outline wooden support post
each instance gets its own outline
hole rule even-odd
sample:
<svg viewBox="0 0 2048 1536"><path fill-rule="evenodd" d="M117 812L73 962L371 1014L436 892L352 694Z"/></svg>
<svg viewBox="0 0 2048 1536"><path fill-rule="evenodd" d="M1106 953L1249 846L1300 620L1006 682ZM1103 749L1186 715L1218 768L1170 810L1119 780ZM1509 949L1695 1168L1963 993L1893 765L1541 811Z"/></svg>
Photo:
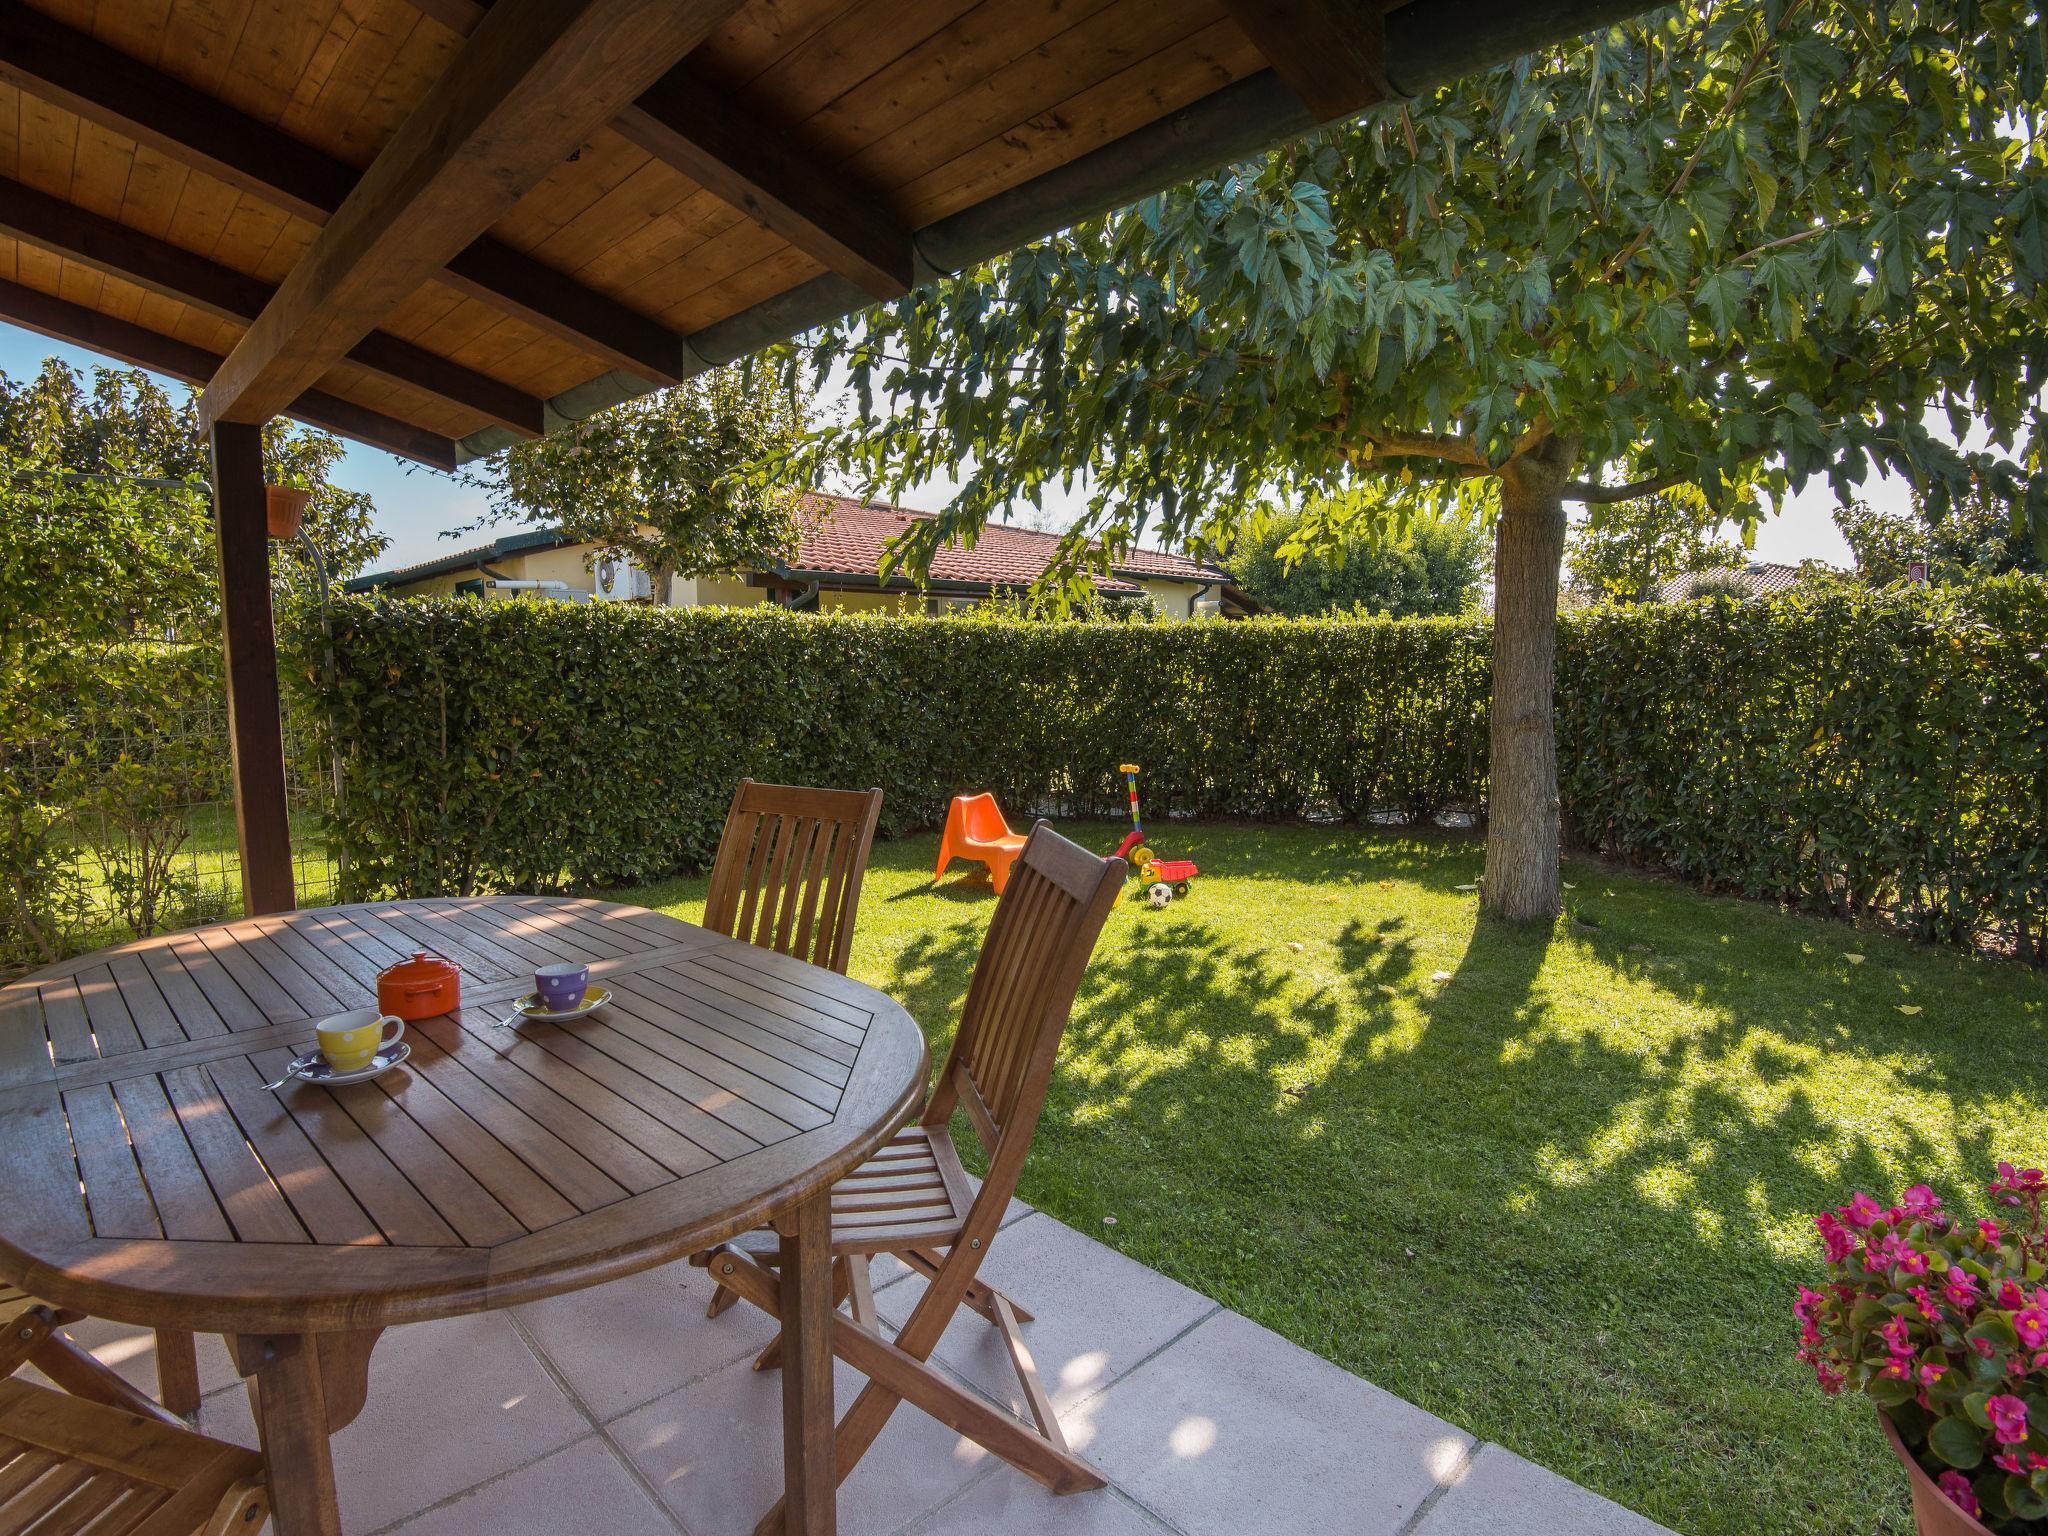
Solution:
<svg viewBox="0 0 2048 1536"><path fill-rule="evenodd" d="M780 1268L786 1305L781 1313L784 1375L783 1414L785 1486L782 1529L789 1536L831 1536L836 1528L836 1493L832 1335L832 1279L830 1191L821 1190L777 1223L780 1234Z"/></svg>
<svg viewBox="0 0 2048 1536"><path fill-rule="evenodd" d="M216 423L212 428L217 537L233 786L245 908L249 916L291 910L295 905L273 625L260 424Z"/></svg>

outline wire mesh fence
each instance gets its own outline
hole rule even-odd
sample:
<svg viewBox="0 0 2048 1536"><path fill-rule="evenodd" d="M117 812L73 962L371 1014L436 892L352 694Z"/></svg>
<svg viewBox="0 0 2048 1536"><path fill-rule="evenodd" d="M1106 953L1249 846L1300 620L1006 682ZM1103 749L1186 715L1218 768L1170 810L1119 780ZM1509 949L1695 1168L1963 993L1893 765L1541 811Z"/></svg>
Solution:
<svg viewBox="0 0 2048 1536"><path fill-rule="evenodd" d="M16 778L35 825L8 831L38 838L43 846L32 875L0 900L0 967L17 968L146 935L242 915L243 900L220 645L216 632L137 639L93 669L94 684L65 708L66 732L9 744L5 771ZM335 807L336 777L287 699L282 723L295 883L300 905L337 900L340 873L327 853L321 823Z"/></svg>

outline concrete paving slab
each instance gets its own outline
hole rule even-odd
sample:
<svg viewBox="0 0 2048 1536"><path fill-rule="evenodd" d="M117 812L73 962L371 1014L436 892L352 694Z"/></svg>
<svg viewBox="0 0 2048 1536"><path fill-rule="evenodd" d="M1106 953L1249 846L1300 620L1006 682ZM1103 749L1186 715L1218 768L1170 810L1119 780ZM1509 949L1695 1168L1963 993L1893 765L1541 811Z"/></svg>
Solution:
<svg viewBox="0 0 2048 1536"><path fill-rule="evenodd" d="M606 1429L692 1536L747 1536L782 1491L781 1372L756 1372L743 1360L613 1422ZM901 1407L839 1492L839 1529L843 1536L888 1536L945 1501L980 1473L990 1460L986 1452L918 1411ZM836 1413L844 1415L864 1381L843 1364L835 1373Z"/></svg>
<svg viewBox="0 0 2048 1536"><path fill-rule="evenodd" d="M1021 1330L1056 1411L1064 1414L1214 1310L1215 1302L1043 1214L1034 1214L999 1232L980 1271L982 1277L1035 1315ZM943 1364L1019 1414L1029 1413L999 1330L965 1308L954 1316L934 1355ZM921 1277L877 1293L877 1309L891 1326L900 1327L927 1289Z"/></svg>
<svg viewBox="0 0 2048 1536"><path fill-rule="evenodd" d="M561 1448L588 1433L590 1426L531 1352L505 1313L484 1313L388 1330L372 1356L367 1406L360 1417L332 1439L343 1527L350 1533L374 1531ZM206 1433L254 1447L255 1433L245 1391L223 1391L203 1402L199 1425Z"/></svg>
<svg viewBox="0 0 2048 1536"><path fill-rule="evenodd" d="M903 1536L1173 1536L1169 1529L1113 1488L1056 1497L1029 1478L1007 1466L1000 1466L937 1511L907 1529Z"/></svg>
<svg viewBox="0 0 2048 1536"><path fill-rule="evenodd" d="M571 1293L512 1309L534 1341L600 1422L609 1421L765 1347L778 1330L773 1318L744 1303L711 1320L705 1312L715 1287L707 1273L680 1261L588 1290Z"/></svg>
<svg viewBox="0 0 2048 1536"><path fill-rule="evenodd" d="M1185 1536L1243 1536L1246 1532L1340 1531L1349 1536L1398 1536L1426 1499L1456 1477L1474 1443L1471 1436L1236 1314L1222 1310L1088 1403L1067 1427L1076 1447L1137 1501Z"/></svg>
<svg viewBox="0 0 2048 1536"><path fill-rule="evenodd" d="M1490 1442L1478 1447L1461 1477L1428 1509L1414 1536L1493 1536L1506 1529L1542 1532L1546 1536L1672 1536L1664 1526Z"/></svg>
<svg viewBox="0 0 2048 1536"><path fill-rule="evenodd" d="M388 1536L519 1536L544 1533L603 1532L607 1536L677 1536L678 1528L664 1509L650 1496L606 1441L594 1435L394 1527Z"/></svg>

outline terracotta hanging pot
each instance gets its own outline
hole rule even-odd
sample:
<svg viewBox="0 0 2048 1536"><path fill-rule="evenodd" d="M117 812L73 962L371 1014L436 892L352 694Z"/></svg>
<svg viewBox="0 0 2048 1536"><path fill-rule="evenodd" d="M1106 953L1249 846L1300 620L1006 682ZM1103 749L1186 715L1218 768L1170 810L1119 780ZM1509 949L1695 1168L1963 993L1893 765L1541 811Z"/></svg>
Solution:
<svg viewBox="0 0 2048 1536"><path fill-rule="evenodd" d="M1878 1417L1888 1443L1908 1470L1916 1528L1920 1536L1993 1536L1988 1528L1949 1499L1917 1461L1902 1441L1888 1416L1879 1410Z"/></svg>
<svg viewBox="0 0 2048 1536"><path fill-rule="evenodd" d="M268 536L275 541L294 538L300 529L311 494L309 490L288 486L266 485L266 516Z"/></svg>

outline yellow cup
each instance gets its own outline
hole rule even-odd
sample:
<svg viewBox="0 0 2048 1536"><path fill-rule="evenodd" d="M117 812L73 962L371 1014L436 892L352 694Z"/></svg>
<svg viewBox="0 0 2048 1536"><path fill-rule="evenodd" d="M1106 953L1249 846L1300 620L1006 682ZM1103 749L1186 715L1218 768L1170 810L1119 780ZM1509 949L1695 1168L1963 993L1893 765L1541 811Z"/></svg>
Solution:
<svg viewBox="0 0 2048 1536"><path fill-rule="evenodd" d="M395 1015L383 1014L372 1007L333 1016L316 1027L320 1048L332 1069L338 1072L353 1072L368 1067L382 1047L396 1042L405 1032L405 1022Z"/></svg>

